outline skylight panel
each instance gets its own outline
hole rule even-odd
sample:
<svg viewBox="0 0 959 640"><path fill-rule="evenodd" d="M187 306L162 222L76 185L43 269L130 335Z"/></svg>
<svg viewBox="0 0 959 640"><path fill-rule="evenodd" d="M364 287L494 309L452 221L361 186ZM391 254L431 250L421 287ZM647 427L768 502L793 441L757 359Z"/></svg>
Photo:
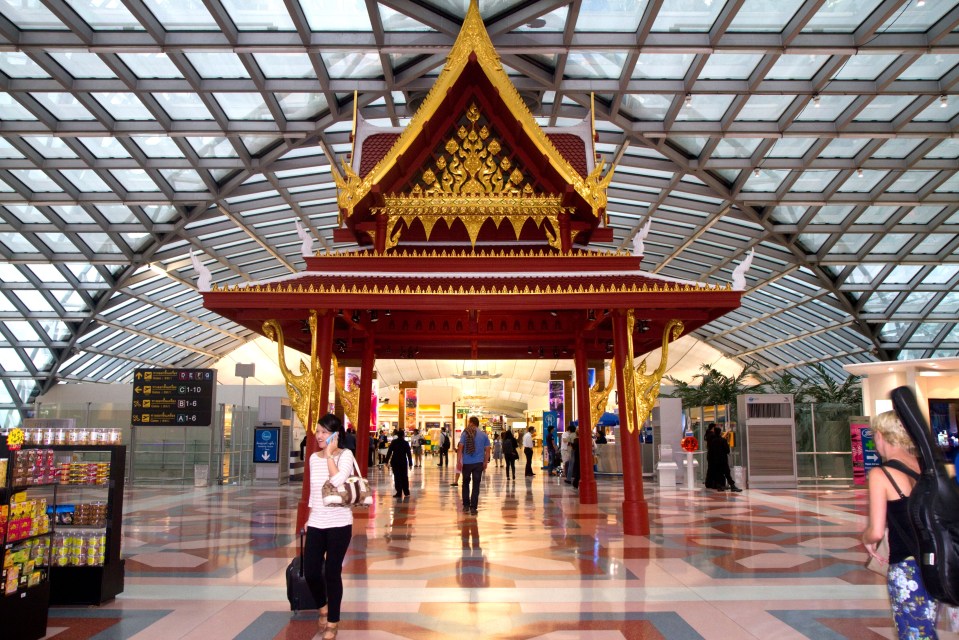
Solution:
<svg viewBox="0 0 959 640"><path fill-rule="evenodd" d="M955 54L936 53L934 54L924 54L898 76L898 80L939 80L949 72L954 67L959 63L959 54Z"/></svg>
<svg viewBox="0 0 959 640"><path fill-rule="evenodd" d="M65 234L59 233L48 233L42 232L36 234L37 238L47 246L51 251L62 253L77 253L77 248L69 238Z"/></svg>
<svg viewBox="0 0 959 640"><path fill-rule="evenodd" d="M959 192L959 173L955 173L934 190L938 193L950 193Z"/></svg>
<svg viewBox="0 0 959 640"><path fill-rule="evenodd" d="M642 53L638 57L632 75L632 79L684 79L690 65L695 57L695 54L664 54Z"/></svg>
<svg viewBox="0 0 959 640"><path fill-rule="evenodd" d="M915 234L887 233L880 237L879 241L869 251L869 255L894 255L899 253L913 238Z"/></svg>
<svg viewBox="0 0 959 640"><path fill-rule="evenodd" d="M227 116L231 120L272 120L273 117L261 94L257 93L213 93L214 97Z"/></svg>
<svg viewBox="0 0 959 640"><path fill-rule="evenodd" d="M854 206L825 205L821 207L809 223L811 224L842 224L853 210Z"/></svg>
<svg viewBox="0 0 959 640"><path fill-rule="evenodd" d="M725 0L713 0L712 2L690 3L683 0L664 0L651 30L655 32L708 32L726 3Z"/></svg>
<svg viewBox="0 0 959 640"><path fill-rule="evenodd" d="M884 224L895 214L898 209L896 206L887 206L873 205L868 207L861 213L856 221L857 224L869 224L880 225Z"/></svg>
<svg viewBox="0 0 959 640"><path fill-rule="evenodd" d="M8 140L4 138L0 138L0 158L6 158L10 159L15 158L23 158L24 156L21 152L11 145Z"/></svg>
<svg viewBox="0 0 959 640"><path fill-rule="evenodd" d="M790 205L780 205L773 208L770 213L771 218L778 224L795 224L800 220L808 209L806 206Z"/></svg>
<svg viewBox="0 0 959 640"><path fill-rule="evenodd" d="M222 137L187 137L186 139L200 158L233 158L238 157L238 153L228 138Z"/></svg>
<svg viewBox="0 0 959 640"><path fill-rule="evenodd" d="M0 12L21 30L67 30L66 26L38 0L3 0L0 4Z"/></svg>
<svg viewBox="0 0 959 640"><path fill-rule="evenodd" d="M295 27L284 4L283 0L260 0L255 3L251 3L247 0L221 0L221 1L237 28L242 31L294 31Z"/></svg>
<svg viewBox="0 0 959 640"><path fill-rule="evenodd" d="M935 171L917 171L907 171L887 189L892 192L899 192L914 193L918 191L939 172Z"/></svg>
<svg viewBox="0 0 959 640"><path fill-rule="evenodd" d="M880 331L880 339L885 342L899 342L907 331L911 328L912 323L908 322L886 322Z"/></svg>
<svg viewBox="0 0 959 640"><path fill-rule="evenodd" d="M799 234L798 238L800 243L808 252L815 253L819 251L830 236L829 234L816 234L807 233L803 234Z"/></svg>
<svg viewBox="0 0 959 640"><path fill-rule="evenodd" d="M150 192L159 191L159 189L144 169L114 169L110 171L126 190L132 192Z"/></svg>
<svg viewBox="0 0 959 640"><path fill-rule="evenodd" d="M146 205L141 207L144 213L155 223L159 223L170 222L179 216L179 213L175 207L171 205Z"/></svg>
<svg viewBox="0 0 959 640"><path fill-rule="evenodd" d="M0 71L13 78L50 78L49 74L45 71L31 58L26 53L14 51L8 51L4 52L0 52Z"/></svg>
<svg viewBox="0 0 959 640"><path fill-rule="evenodd" d="M135 94L131 93L93 93L92 95L114 119L123 121L130 120L150 121L156 118L143 104Z"/></svg>
<svg viewBox="0 0 959 640"><path fill-rule="evenodd" d="M127 30L142 31L143 27L119 0L106 1L100 0L65 0L73 9L93 30Z"/></svg>
<svg viewBox="0 0 959 640"><path fill-rule="evenodd" d="M27 187L30 191L37 192L62 192L61 187L55 182L44 172L40 170L31 170L11 169L9 172Z"/></svg>
<svg viewBox="0 0 959 640"><path fill-rule="evenodd" d="M860 54L851 56L833 76L832 80L874 80L891 64L899 58L898 54Z"/></svg>
<svg viewBox="0 0 959 640"><path fill-rule="evenodd" d="M932 206L924 205L915 207L900 220L898 224L908 224L923 225L927 224L945 208L941 206Z"/></svg>
<svg viewBox="0 0 959 640"><path fill-rule="evenodd" d="M750 157L760 143L760 139L756 138L723 138L717 144L712 154L713 158L746 158Z"/></svg>
<svg viewBox="0 0 959 640"><path fill-rule="evenodd" d="M12 253L39 253L38 249L22 234L18 232L0 232L0 240L7 248Z"/></svg>
<svg viewBox="0 0 959 640"><path fill-rule="evenodd" d="M584 0L579 11L579 16L577 22L577 31L584 32L631 32L637 29L647 6L647 0L636 0L632 2L620 3L612 3L599 0Z"/></svg>
<svg viewBox="0 0 959 640"><path fill-rule="evenodd" d="M699 79L745 79L749 77L762 58L763 54L736 54L715 53L709 56L699 75Z"/></svg>
<svg viewBox="0 0 959 640"><path fill-rule="evenodd" d="M959 95L946 95L946 103L945 107L940 99L935 100L913 119L918 122L947 122L959 115Z"/></svg>
<svg viewBox="0 0 959 640"><path fill-rule="evenodd" d="M160 173L171 187L176 191L207 191L208 187L197 172L191 169L159 169Z"/></svg>
<svg viewBox="0 0 959 640"><path fill-rule="evenodd" d="M933 292L913 292L908 294L906 298L898 308L896 313L921 313L926 306L930 303L936 294Z"/></svg>
<svg viewBox="0 0 959 640"><path fill-rule="evenodd" d="M626 58L626 54L613 51L585 52L575 52L568 53L564 77L571 78L600 79L613 79L620 77Z"/></svg>
<svg viewBox="0 0 959 640"><path fill-rule="evenodd" d="M165 53L119 53L118 56L138 78L183 78L181 72Z"/></svg>
<svg viewBox="0 0 959 640"><path fill-rule="evenodd" d="M867 143L872 140L868 138L835 138L820 152L819 157L824 158L851 158L857 155Z"/></svg>
<svg viewBox="0 0 959 640"><path fill-rule="evenodd" d="M11 347L0 347L0 367L6 372L23 372L27 370L24 364L16 350Z"/></svg>
<svg viewBox="0 0 959 640"><path fill-rule="evenodd" d="M776 158L797 158L801 157L806 153L816 140L815 138L802 138L786 137L780 139L772 146L767 154L767 157Z"/></svg>
<svg viewBox="0 0 959 640"><path fill-rule="evenodd" d="M904 285L910 283L922 269L922 266L912 265L897 265L885 279L883 284L890 285Z"/></svg>
<svg viewBox="0 0 959 640"><path fill-rule="evenodd" d="M201 0L144 0L144 3L167 31L207 30L220 31L220 28Z"/></svg>
<svg viewBox="0 0 959 640"><path fill-rule="evenodd" d="M116 78L116 74L109 68L97 54L84 51L50 51L49 55L74 78L90 79L95 78L109 79Z"/></svg>
<svg viewBox="0 0 959 640"><path fill-rule="evenodd" d="M154 97L167 114L172 118L178 120L213 120L213 117L200 98L195 93L153 93Z"/></svg>
<svg viewBox="0 0 959 640"><path fill-rule="evenodd" d="M396 11L377 2L383 29L387 32L410 31L436 31L423 23L405 14ZM562 31L565 25L568 7L563 7L540 18L546 23L539 29L545 31ZM516 30L525 30L532 27L524 26ZM561 12L561 20L556 16Z"/></svg>
<svg viewBox="0 0 959 640"><path fill-rule="evenodd" d="M240 139L251 156L255 156L264 150L273 146L283 139L273 136L240 135ZM265 179L260 173L260 180ZM282 94L277 94L278 100Z"/></svg>
<svg viewBox="0 0 959 640"><path fill-rule="evenodd" d="M254 58L261 71L266 78L298 78L313 79L317 77L314 67L308 55L304 53L255 53Z"/></svg>
<svg viewBox="0 0 959 640"><path fill-rule="evenodd" d="M167 136L132 136L132 139L135 143L143 152L148 158L183 158L184 154L174 140Z"/></svg>
<svg viewBox="0 0 959 640"><path fill-rule="evenodd" d="M82 137L77 139L97 158L127 158L131 157L129 153L116 138L110 137Z"/></svg>
<svg viewBox="0 0 959 640"><path fill-rule="evenodd" d="M372 32L372 26L365 0L337 0L337 2L328 4L305 1L300 3L311 31L331 31Z"/></svg>
<svg viewBox="0 0 959 640"><path fill-rule="evenodd" d="M59 120L95 120L94 116L72 95L68 93L40 92L31 94L35 99L55 117Z"/></svg>
<svg viewBox="0 0 959 640"><path fill-rule="evenodd" d="M781 32L802 4L804 0L780 0L776 2L768 2L768 0L745 0L726 30L732 32Z"/></svg>
<svg viewBox="0 0 959 640"><path fill-rule="evenodd" d="M786 54L780 56L776 62L766 75L766 80L810 80L830 57L829 55L804 54Z"/></svg>
<svg viewBox="0 0 959 640"><path fill-rule="evenodd" d="M75 158L79 156L61 139L49 136L24 136L23 139L26 142L44 158Z"/></svg>
<svg viewBox="0 0 959 640"><path fill-rule="evenodd" d="M906 157L925 140L917 138L896 138L887 141L877 150L871 155L876 158L891 158L902 159Z"/></svg>
<svg viewBox="0 0 959 640"><path fill-rule="evenodd" d="M744 106L736 116L736 121L777 121L791 104L796 97L795 95L751 95Z"/></svg>
<svg viewBox="0 0 959 640"><path fill-rule="evenodd" d="M846 284L857 284L866 285L871 284L876 277L883 271L883 265L867 264L858 264L852 271L846 280Z"/></svg>
<svg viewBox="0 0 959 640"><path fill-rule="evenodd" d="M187 58L200 76L204 78L249 78L249 72L235 53L227 51L194 51L185 53Z"/></svg>
<svg viewBox="0 0 959 640"><path fill-rule="evenodd" d="M96 206L97 211L112 224L126 224L139 222L133 212L128 206L120 204L100 204Z"/></svg>
<svg viewBox="0 0 959 640"><path fill-rule="evenodd" d="M82 193L108 193L113 191L113 188L106 184L100 176L94 171L90 169L64 169L59 171L65 177Z"/></svg>
<svg viewBox="0 0 959 640"><path fill-rule="evenodd" d="M359 53L355 52L330 52L320 54L330 77L336 79L359 78L376 78L383 77L384 73L378 53L372 52Z"/></svg>
<svg viewBox="0 0 959 640"><path fill-rule="evenodd" d="M927 154L927 158L959 158L959 139L951 138L940 143L940 144Z"/></svg>
<svg viewBox="0 0 959 640"><path fill-rule="evenodd" d="M32 121L37 119L31 112L24 107L9 94L0 92L0 120L7 121Z"/></svg>
<svg viewBox="0 0 959 640"><path fill-rule="evenodd" d="M876 8L882 0L835 0L822 5L802 30L804 33L814 32L852 33L863 23Z"/></svg>
<svg viewBox="0 0 959 640"><path fill-rule="evenodd" d="M855 254L872 238L872 234L843 233L839 235L836 241L828 251L829 254Z"/></svg>
<svg viewBox="0 0 959 640"><path fill-rule="evenodd" d="M697 94L691 96L679 111L676 117L676 121L717 121L722 118L735 96L722 94Z"/></svg>
<svg viewBox="0 0 959 640"><path fill-rule="evenodd" d="M956 235L945 233L931 233L921 240L912 250L913 254L935 255L941 251L950 243L955 239Z"/></svg>
<svg viewBox="0 0 959 640"><path fill-rule="evenodd" d="M315 118L328 110L328 103L325 95L318 93L276 93L275 95L286 118L290 120L307 120ZM246 144L248 137L244 136L243 139ZM251 149L251 154L256 153Z"/></svg>
<svg viewBox="0 0 959 640"><path fill-rule="evenodd" d="M751 174L742 187L742 192L775 192L779 186L788 174L789 170L759 169L759 175Z"/></svg>
<svg viewBox="0 0 959 640"><path fill-rule="evenodd" d="M933 313L942 314L952 314L954 317L959 311L959 292L948 292L933 310Z"/></svg>
<svg viewBox="0 0 959 640"><path fill-rule="evenodd" d="M952 2L945 0L934 0L921 3L917 2L906 2L901 9L895 13L878 29L879 33L888 32L892 33L901 32L919 32L924 33L937 22L949 11L956 6Z"/></svg>
<svg viewBox="0 0 959 640"><path fill-rule="evenodd" d="M694 157L698 157L702 151L706 143L709 139L705 137L673 137L668 140L675 145L688 156Z"/></svg>
<svg viewBox="0 0 959 640"><path fill-rule="evenodd" d="M808 102L806 106L796 119L800 121L835 121L852 103L855 99L855 96L837 95L826 95L819 98L818 105L813 99Z"/></svg>
<svg viewBox="0 0 959 640"><path fill-rule="evenodd" d="M867 121L887 122L891 121L905 110L916 98L916 96L897 96L880 94L875 96L866 107L861 110L853 119L858 122Z"/></svg>
<svg viewBox="0 0 959 640"><path fill-rule="evenodd" d="M872 191L875 187L888 173L887 171L871 170L861 170L861 176L859 171L850 174L844 183L839 187L838 191L845 193L867 193Z"/></svg>

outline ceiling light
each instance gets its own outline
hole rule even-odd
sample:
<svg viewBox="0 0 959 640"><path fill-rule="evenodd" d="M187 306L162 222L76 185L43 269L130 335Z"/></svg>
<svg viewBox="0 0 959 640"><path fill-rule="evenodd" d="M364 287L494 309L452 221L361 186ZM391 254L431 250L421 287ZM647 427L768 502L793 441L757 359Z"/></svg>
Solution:
<svg viewBox="0 0 959 640"><path fill-rule="evenodd" d="M352 319L353 323L359 323L360 317L360 312L355 310L352 314Z"/></svg>
<svg viewBox="0 0 959 640"><path fill-rule="evenodd" d="M761 172L759 167L755 167L753 173L755 177L759 177Z"/></svg>
<svg viewBox="0 0 959 640"><path fill-rule="evenodd" d="M922 7L925 6L925 0L917 0L917 3L916 3L918 7Z"/></svg>
<svg viewBox="0 0 959 640"><path fill-rule="evenodd" d="M558 314L558 312L554 310L550 310L549 313L552 317L556 317Z"/></svg>
<svg viewBox="0 0 959 640"><path fill-rule="evenodd" d="M862 178L864 174L863 169L861 168L857 168L856 173L858 178Z"/></svg>
<svg viewBox="0 0 959 640"><path fill-rule="evenodd" d="M384 314L386 317L390 317L391 315L391 311L390 309L386 309L384 312Z"/></svg>
<svg viewBox="0 0 959 640"><path fill-rule="evenodd" d="M684 106L686 107L690 107L691 105L692 100L692 96L688 93L685 97L684 102Z"/></svg>
<svg viewBox="0 0 959 640"><path fill-rule="evenodd" d="M589 309L587 315L587 320L591 322L596 320L595 310Z"/></svg>
<svg viewBox="0 0 959 640"><path fill-rule="evenodd" d="M814 95L812 99L814 108L819 108L820 106L820 97L817 93L817 95Z"/></svg>
<svg viewBox="0 0 959 640"><path fill-rule="evenodd" d="M370 313L370 323L374 323L378 322L378 312L375 310L371 310Z"/></svg>
<svg viewBox="0 0 959 640"><path fill-rule="evenodd" d="M948 97L945 95L941 95L939 98L940 106L941 108L945 108L948 107Z"/></svg>
<svg viewBox="0 0 959 640"><path fill-rule="evenodd" d="M528 347L527 354L528 355L532 355L533 352L532 347Z"/></svg>

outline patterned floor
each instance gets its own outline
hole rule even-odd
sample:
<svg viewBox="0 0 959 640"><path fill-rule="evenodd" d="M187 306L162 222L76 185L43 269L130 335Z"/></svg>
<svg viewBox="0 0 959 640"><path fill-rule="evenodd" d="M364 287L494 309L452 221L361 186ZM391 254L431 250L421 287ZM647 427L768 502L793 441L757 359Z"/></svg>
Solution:
<svg viewBox="0 0 959 640"><path fill-rule="evenodd" d="M747 491L740 494L646 488L652 531L649 537L624 538L617 515L622 487L618 478L599 478L599 505L581 506L571 486L545 476L506 482L503 468L492 468L484 483L478 518L463 516L450 471L428 464L411 472L412 499L395 500L388 475L380 470L370 474L377 491L375 507L357 512L353 541L345 564L346 590L340 640L478 638L562 640L717 639L848 639L894 638L881 578L862 569L864 552L858 542L866 503L864 490ZM126 589L119 598L99 608L52 608L47 637L62 640L219 640L304 640L315 635L315 612L290 613L283 575L296 547L292 524L299 487L137 488L127 490L123 551L126 562ZM955 640L959 635L946 632L940 638Z"/></svg>

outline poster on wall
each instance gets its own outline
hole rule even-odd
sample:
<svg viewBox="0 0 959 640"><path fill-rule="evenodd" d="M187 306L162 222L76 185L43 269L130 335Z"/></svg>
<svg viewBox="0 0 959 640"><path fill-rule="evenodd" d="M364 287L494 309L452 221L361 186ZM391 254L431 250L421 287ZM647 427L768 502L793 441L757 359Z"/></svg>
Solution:
<svg viewBox="0 0 959 640"><path fill-rule="evenodd" d="M587 383L589 388L595 387L596 382L596 368L587 368Z"/></svg>
<svg viewBox="0 0 959 640"><path fill-rule="evenodd" d="M544 465L549 464L548 453L548 449L546 445L546 438L550 436L553 440L554 448L558 447L557 432L557 423L558 417L556 411L543 411L542 418L543 430L542 434L543 442L541 453Z"/></svg>
<svg viewBox="0 0 959 640"><path fill-rule="evenodd" d="M406 429L412 429L417 427L417 388L408 388L404 390L404 403L405 419L404 424Z"/></svg>
<svg viewBox="0 0 959 640"><path fill-rule="evenodd" d="M564 414L565 400L565 384L563 380L549 380L549 409L557 414L557 420L556 424L557 432L564 432L566 423Z"/></svg>
<svg viewBox="0 0 959 640"><path fill-rule="evenodd" d="M864 442L864 432L868 432L868 445L871 450L871 455L878 459L878 455L875 451L875 446L872 438L872 434L868 417L850 417L850 430L852 453L853 480L855 485L864 485L866 480L865 452L866 442Z"/></svg>
<svg viewBox="0 0 959 640"><path fill-rule="evenodd" d="M344 367L344 390L348 393L355 389L358 389L360 385L360 368L356 367ZM355 431L356 424L354 426L344 411L344 427L348 429L349 427L353 426Z"/></svg>

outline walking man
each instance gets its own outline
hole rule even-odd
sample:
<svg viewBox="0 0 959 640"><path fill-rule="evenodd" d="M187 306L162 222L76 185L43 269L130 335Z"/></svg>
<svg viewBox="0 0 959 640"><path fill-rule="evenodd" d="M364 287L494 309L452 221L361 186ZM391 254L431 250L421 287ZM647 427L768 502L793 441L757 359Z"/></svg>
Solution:
<svg viewBox="0 0 959 640"><path fill-rule="evenodd" d="M532 468L533 446L534 446L533 435L535 431L535 427L529 426L523 437L523 446L526 459L525 477L533 477L534 475Z"/></svg>
<svg viewBox="0 0 959 640"><path fill-rule="evenodd" d="M446 427L443 427L441 431L440 437L439 458L439 462L437 466L441 467L445 464L448 468L448 460L449 450L451 446L450 442L450 438L446 431Z"/></svg>
<svg viewBox="0 0 959 640"><path fill-rule="evenodd" d="M479 429L479 419L472 415L468 420L467 426L461 436L457 449L458 459L462 461L462 490L461 494L464 511L474 516L478 514L478 499L483 473L488 466L491 450L491 444L487 435Z"/></svg>

